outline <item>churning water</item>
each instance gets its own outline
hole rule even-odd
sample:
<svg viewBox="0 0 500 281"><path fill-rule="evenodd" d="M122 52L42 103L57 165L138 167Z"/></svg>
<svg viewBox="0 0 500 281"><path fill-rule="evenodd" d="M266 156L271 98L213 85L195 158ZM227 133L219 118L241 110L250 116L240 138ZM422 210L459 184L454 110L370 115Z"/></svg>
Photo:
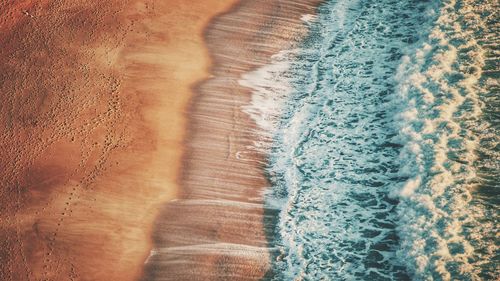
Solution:
<svg viewBox="0 0 500 281"><path fill-rule="evenodd" d="M272 280L492 280L499 278L498 233L500 173L500 151L499 34L499 2L491 0L423 1L395 0L360 1L352 0L327 1L319 8L317 16L303 16L311 32L298 49L286 51L275 56L272 64L249 74L242 82L255 89L253 105L245 109L273 139L268 170L272 186L266 201L268 210L279 210L270 243L276 253Z"/></svg>

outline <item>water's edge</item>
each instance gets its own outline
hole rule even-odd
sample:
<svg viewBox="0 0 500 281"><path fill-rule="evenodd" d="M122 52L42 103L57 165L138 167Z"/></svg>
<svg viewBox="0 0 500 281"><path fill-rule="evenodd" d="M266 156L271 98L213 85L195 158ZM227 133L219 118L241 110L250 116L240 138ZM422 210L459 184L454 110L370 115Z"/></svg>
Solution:
<svg viewBox="0 0 500 281"><path fill-rule="evenodd" d="M257 134L255 122L241 110L251 101L251 91L237 82L243 74L268 63L271 55L299 40L304 29L300 16L314 10L320 0L292 0L283 5L278 1L240 1L229 11L212 20L203 35L211 58L210 78L193 87L194 96L186 113L188 124L183 165L179 183L181 187L179 199L171 201L163 208L154 230L154 247L146 265L144 280L219 280L223 279L240 280L260 280L268 270L270 265L269 251L263 224L264 209L262 193L269 185L263 174L265 152L258 147L258 142L267 142Z"/></svg>

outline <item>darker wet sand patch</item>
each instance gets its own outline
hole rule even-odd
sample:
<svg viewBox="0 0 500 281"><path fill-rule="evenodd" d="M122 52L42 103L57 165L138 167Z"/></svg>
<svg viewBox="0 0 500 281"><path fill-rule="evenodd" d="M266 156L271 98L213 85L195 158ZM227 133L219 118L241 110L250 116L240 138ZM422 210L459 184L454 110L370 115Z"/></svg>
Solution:
<svg viewBox="0 0 500 281"><path fill-rule="evenodd" d="M260 139L256 125L242 110L242 106L250 104L251 90L238 85L242 74L269 63L272 55L295 45L307 31L301 19L303 14L314 14L319 0L279 1L241 1L228 12L214 19L205 31L205 38L213 63L211 70L213 77L200 83L187 113L189 120L179 199L166 205L156 222L154 233L154 250L146 265L144 280L259 280L270 270L271 255L266 236L265 213L262 194L269 184L264 174L266 155L255 147L253 142Z"/></svg>

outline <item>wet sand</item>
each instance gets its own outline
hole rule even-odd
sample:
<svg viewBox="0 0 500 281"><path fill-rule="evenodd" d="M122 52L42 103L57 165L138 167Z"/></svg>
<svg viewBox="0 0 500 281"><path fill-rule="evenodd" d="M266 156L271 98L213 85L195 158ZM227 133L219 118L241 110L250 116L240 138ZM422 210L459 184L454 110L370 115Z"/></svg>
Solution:
<svg viewBox="0 0 500 281"><path fill-rule="evenodd" d="M263 192L269 186L263 171L265 163L265 151L255 147L254 142L262 139L261 131L250 117L242 111L242 107L248 105L251 99L251 90L240 86L238 82L243 74L269 63L272 55L294 46L305 34L306 28L301 18L303 14L315 14L319 0L270 1L256 0L239 2L227 13L215 19L205 30L205 37L213 63L210 73L214 76L198 85L187 114L189 120L179 199L166 204L156 222L154 233L154 249L147 263L143 280L258 280L268 275L274 252L268 247L267 236L273 228L264 222L272 219L272 210L265 210L263 204Z"/></svg>
<svg viewBox="0 0 500 281"><path fill-rule="evenodd" d="M203 43L203 28L213 16L228 9L234 1L133 1L30 1L0 2L0 87L2 98L0 105L0 239L0 280L138 280L143 274L143 264L151 248L152 226L161 205L176 196L186 122L184 113L192 92L192 85L208 76L209 57Z"/></svg>

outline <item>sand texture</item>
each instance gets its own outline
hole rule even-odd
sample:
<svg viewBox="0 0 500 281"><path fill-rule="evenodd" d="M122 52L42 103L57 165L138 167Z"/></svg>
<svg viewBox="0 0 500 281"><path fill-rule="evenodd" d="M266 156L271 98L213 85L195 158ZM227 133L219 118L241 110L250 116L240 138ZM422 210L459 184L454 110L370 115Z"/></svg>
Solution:
<svg viewBox="0 0 500 281"><path fill-rule="evenodd" d="M195 83L206 78L209 58L203 43L203 29L211 18L228 9L234 1L209 0L199 1L170 0L166 1L57 1L8 1L0 2L0 224L0 280L138 280L142 275L144 262L151 248L153 222L161 205L176 196L186 122L184 113Z"/></svg>

